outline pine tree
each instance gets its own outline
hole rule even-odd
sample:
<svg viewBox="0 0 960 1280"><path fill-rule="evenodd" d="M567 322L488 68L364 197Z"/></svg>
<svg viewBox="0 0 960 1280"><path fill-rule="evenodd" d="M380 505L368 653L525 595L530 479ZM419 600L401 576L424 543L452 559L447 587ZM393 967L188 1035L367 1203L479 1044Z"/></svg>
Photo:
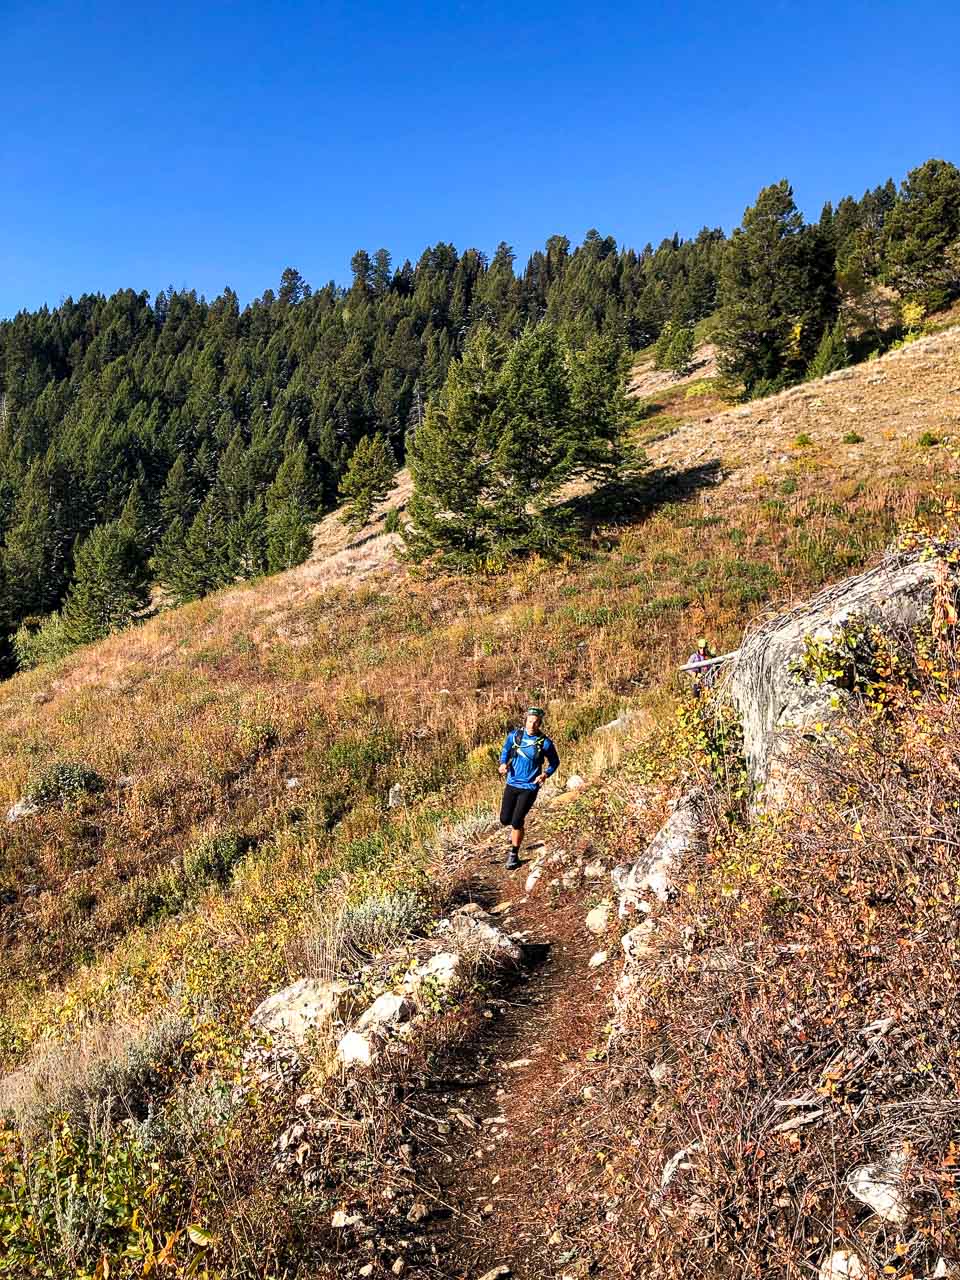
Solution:
<svg viewBox="0 0 960 1280"><path fill-rule="evenodd" d="M128 625L145 606L149 598L149 582L140 548L128 529L119 520L96 527L83 541L76 551L74 577L62 611L63 634L71 645L81 645L103 637L111 631Z"/></svg>
<svg viewBox="0 0 960 1280"><path fill-rule="evenodd" d="M960 171L953 164L932 158L908 174L902 185L899 197L885 221L887 278L904 294L921 302L929 309L941 306L960 294Z"/></svg>
<svg viewBox="0 0 960 1280"><path fill-rule="evenodd" d="M352 454L339 488L340 500L346 504L342 520L355 530L368 522L376 505L384 500L392 487L397 468L396 461L389 443L383 435L378 434L361 438Z"/></svg>
<svg viewBox="0 0 960 1280"><path fill-rule="evenodd" d="M503 357L501 344L488 327L478 327L468 341L461 360L452 362L441 394L427 405L424 418L411 441L408 460L415 488L408 508L411 522L403 531L408 553L415 561L437 556L451 567L467 567L483 561L491 552L496 536L496 517L491 505L493 483L494 413L497 405L498 377Z"/></svg>
<svg viewBox="0 0 960 1280"><path fill-rule="evenodd" d="M566 522L553 500L561 487L575 473L590 442L591 428L584 433L573 412L569 373L565 353L555 330L545 324L526 330L509 351L498 380L494 426L497 438L495 450L497 543L504 554L535 549L545 551L559 544Z"/></svg>
<svg viewBox="0 0 960 1280"><path fill-rule="evenodd" d="M825 327L833 323L839 306L829 238L817 227L806 228L794 202L790 184L785 180L761 190L755 205L745 211L742 228L737 229L725 248L721 272L721 327L718 336L721 372L742 382L748 395L773 390L790 380L801 376L813 355Z"/></svg>
<svg viewBox="0 0 960 1280"><path fill-rule="evenodd" d="M613 337L602 335L592 338L582 349L572 353L569 360L570 409L578 441L576 466L578 472L606 481L634 467L636 459L628 444L627 432L632 409L626 391L629 362L622 344Z"/></svg>
<svg viewBox="0 0 960 1280"><path fill-rule="evenodd" d="M819 378L844 367L849 363L849 354L845 330L842 319L838 319L833 326L824 330L820 344L807 370L807 378L812 379Z"/></svg>
<svg viewBox="0 0 960 1280"><path fill-rule="evenodd" d="M312 548L312 485L306 447L301 443L286 455L266 496L266 558L268 570L276 572L290 568L304 560Z"/></svg>

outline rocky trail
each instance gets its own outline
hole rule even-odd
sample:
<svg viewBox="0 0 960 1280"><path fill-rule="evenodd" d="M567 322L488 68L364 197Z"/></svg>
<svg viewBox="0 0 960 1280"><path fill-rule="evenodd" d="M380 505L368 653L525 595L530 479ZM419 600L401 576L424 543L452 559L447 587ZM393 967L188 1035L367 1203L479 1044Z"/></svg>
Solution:
<svg viewBox="0 0 960 1280"><path fill-rule="evenodd" d="M533 831L519 872L506 871L502 835L469 852L458 877L457 898L481 904L505 931L525 945L525 963L505 984L487 994L475 1033L448 1048L437 1061L429 1080L404 1100L409 1120L408 1168L384 1194L409 1206L401 1219L414 1239L396 1241L395 1275L470 1280L601 1275L594 1257L577 1245L577 1214L596 1220L598 1208L589 1201L572 1212L557 1148L583 1120L596 1091L591 1083L607 1070L593 1054L604 1038L603 1020L614 978L616 940L597 936L585 926L585 916L609 887L609 876L582 877L583 863L548 849ZM526 892L531 866L543 859L547 869L531 894ZM361 1275L390 1274L392 1268L381 1263ZM610 960L598 960L609 947ZM562 1211L564 1230L556 1228Z"/></svg>

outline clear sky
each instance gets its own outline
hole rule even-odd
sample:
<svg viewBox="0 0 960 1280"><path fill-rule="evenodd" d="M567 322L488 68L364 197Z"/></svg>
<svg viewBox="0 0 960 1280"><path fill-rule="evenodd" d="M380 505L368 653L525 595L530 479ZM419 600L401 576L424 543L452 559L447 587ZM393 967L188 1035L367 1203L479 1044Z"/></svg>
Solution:
<svg viewBox="0 0 960 1280"><path fill-rule="evenodd" d="M88 291L192 286L211 298L229 283L245 301L276 285L284 265L295 265L312 284L349 280L349 258L357 247L390 249L397 264L441 239L491 252L502 238L513 245L521 262L551 234L565 233L576 243L590 226L638 248L674 232L692 236L704 223L731 229L761 186L787 176L802 210L815 218L823 201L895 178L932 155L960 162L960 5L954 0L665 0L655 3L335 0L0 0L0 316Z"/></svg>

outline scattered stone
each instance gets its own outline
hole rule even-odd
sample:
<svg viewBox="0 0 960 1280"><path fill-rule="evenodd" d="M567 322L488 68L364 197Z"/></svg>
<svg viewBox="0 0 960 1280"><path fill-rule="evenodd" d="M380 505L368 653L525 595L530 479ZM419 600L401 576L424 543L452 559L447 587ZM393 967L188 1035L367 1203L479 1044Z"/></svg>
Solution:
<svg viewBox="0 0 960 1280"><path fill-rule="evenodd" d="M886 1162L862 1166L855 1169L847 1176L847 1188L851 1195L869 1208L885 1222L902 1225L908 1218L908 1206L903 1187L903 1175L906 1159L902 1152L895 1152Z"/></svg>
<svg viewBox="0 0 960 1280"><path fill-rule="evenodd" d="M297 777L287 777L285 785L287 790L293 790L298 789L301 785L300 779Z"/></svg>
<svg viewBox="0 0 960 1280"><path fill-rule="evenodd" d="M607 872L606 866L601 860L597 859L585 864L583 868L583 874L586 879L602 879L606 876Z"/></svg>
<svg viewBox="0 0 960 1280"><path fill-rule="evenodd" d="M608 953L605 951L596 951L591 957L588 963L588 967L595 969L600 967L605 964L608 958Z"/></svg>
<svg viewBox="0 0 960 1280"><path fill-rule="evenodd" d="M426 1204L422 1202L414 1202L406 1216L406 1220L413 1224L417 1224L426 1220L430 1215L430 1210Z"/></svg>
<svg viewBox="0 0 960 1280"><path fill-rule="evenodd" d="M548 1239L547 1243L551 1246L558 1246L563 1243L563 1235L558 1231L554 1231Z"/></svg>
<svg viewBox="0 0 960 1280"><path fill-rule="evenodd" d="M341 981L320 981L304 978L263 1000L248 1020L250 1027L259 1034L282 1039L294 1047L302 1046L310 1033L340 1017L350 999L350 985Z"/></svg>
<svg viewBox="0 0 960 1280"><path fill-rule="evenodd" d="M494 1205L490 1202L483 1204L481 1211L482 1216L491 1216L494 1211Z"/></svg>
<svg viewBox="0 0 960 1280"><path fill-rule="evenodd" d="M543 867L540 865L535 865L530 871L525 882L525 893L528 895L532 893L543 874Z"/></svg>
<svg viewBox="0 0 960 1280"><path fill-rule="evenodd" d="M568 777L566 783L566 790L569 792L579 790L585 786L585 780L579 775L573 774Z"/></svg>
<svg viewBox="0 0 960 1280"><path fill-rule="evenodd" d="M374 1001L356 1022L356 1029L361 1032L368 1029L378 1029L398 1025L408 1020L413 1012L408 1000L404 995L386 991Z"/></svg>
<svg viewBox="0 0 960 1280"><path fill-rule="evenodd" d="M595 1099L596 1095L596 1090L594 1086L587 1085L581 1091L581 1096L584 1101L591 1101Z"/></svg>
<svg viewBox="0 0 960 1280"><path fill-rule="evenodd" d="M355 1214L350 1214L343 1210L338 1210L334 1212L331 1221L331 1226L336 1229L343 1229L358 1225L362 1222L362 1217L359 1213Z"/></svg>
<svg viewBox="0 0 960 1280"><path fill-rule="evenodd" d="M511 1070L521 1069L532 1065L532 1060L529 1058L520 1058L506 1064L506 1069Z"/></svg>
<svg viewBox="0 0 960 1280"><path fill-rule="evenodd" d="M577 865L564 872L561 881L563 888L569 891L574 890L578 887L582 879L582 868Z"/></svg>
<svg viewBox="0 0 960 1280"><path fill-rule="evenodd" d="M403 793L401 784L397 783L391 786L388 793L387 807L391 809L399 807L403 804Z"/></svg>
<svg viewBox="0 0 960 1280"><path fill-rule="evenodd" d="M404 1272L406 1264L403 1258L398 1257L394 1262L391 1268L392 1273L397 1276L401 1275Z"/></svg>
<svg viewBox="0 0 960 1280"><path fill-rule="evenodd" d="M633 964L648 954L652 951L652 939L655 932L654 922L650 920L645 920L622 937L621 942L624 951L627 964Z"/></svg>
<svg viewBox="0 0 960 1280"><path fill-rule="evenodd" d="M503 1265L499 1265L490 1270L483 1275L479 1280L504 1280L512 1274L509 1266Z"/></svg>
<svg viewBox="0 0 960 1280"><path fill-rule="evenodd" d="M585 927L592 933L599 936L606 932L609 924L610 913L612 904L608 900L604 900L588 913L585 920Z"/></svg>
<svg viewBox="0 0 960 1280"><path fill-rule="evenodd" d="M490 909L490 915L500 915L506 913L513 907L513 900L503 900Z"/></svg>
<svg viewBox="0 0 960 1280"><path fill-rule="evenodd" d="M358 1031L350 1030L341 1038L338 1047L338 1056L344 1066L358 1065L363 1066L370 1066L373 1058L373 1046L370 1038L362 1035Z"/></svg>
<svg viewBox="0 0 960 1280"><path fill-rule="evenodd" d="M866 1275L866 1268L857 1254L848 1250L836 1250L824 1260L819 1272L819 1280L859 1280Z"/></svg>
<svg viewBox="0 0 960 1280"><path fill-rule="evenodd" d="M26 799L21 799L9 808L6 814L6 822L12 824L26 817L32 816L40 812L39 806L32 802Z"/></svg>
<svg viewBox="0 0 960 1280"><path fill-rule="evenodd" d="M361 1277L368 1277L372 1275L374 1270L374 1266L373 1263L368 1263L359 1269L358 1274Z"/></svg>

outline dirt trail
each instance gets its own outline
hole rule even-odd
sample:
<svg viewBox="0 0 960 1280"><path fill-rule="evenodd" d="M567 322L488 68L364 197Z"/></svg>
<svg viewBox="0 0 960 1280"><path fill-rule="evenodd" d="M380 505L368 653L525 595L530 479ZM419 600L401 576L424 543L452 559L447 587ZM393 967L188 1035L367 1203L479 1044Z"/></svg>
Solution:
<svg viewBox="0 0 960 1280"><path fill-rule="evenodd" d="M407 1100L416 1148L411 1189L432 1214L422 1226L426 1242L405 1274L415 1277L475 1279L498 1267L508 1267L513 1280L536 1280L574 1267L573 1275L587 1274L586 1262L570 1235L569 1205L564 1214L566 1234L555 1231L558 1210L566 1197L561 1168L558 1172L552 1150L584 1104L583 1091L606 1067L591 1060L591 1051L601 1039L615 955L611 941L596 938L584 927L585 912L608 888L603 880L586 881L572 891L550 891L546 872L535 896L523 893L529 865L515 873L506 872L502 837L478 850L464 868L460 896L494 911L501 926L528 946L528 963L511 985L488 997L479 1034L443 1055L430 1085ZM590 956L609 947L611 960L596 969L589 966ZM534 832L525 858L546 852Z"/></svg>

